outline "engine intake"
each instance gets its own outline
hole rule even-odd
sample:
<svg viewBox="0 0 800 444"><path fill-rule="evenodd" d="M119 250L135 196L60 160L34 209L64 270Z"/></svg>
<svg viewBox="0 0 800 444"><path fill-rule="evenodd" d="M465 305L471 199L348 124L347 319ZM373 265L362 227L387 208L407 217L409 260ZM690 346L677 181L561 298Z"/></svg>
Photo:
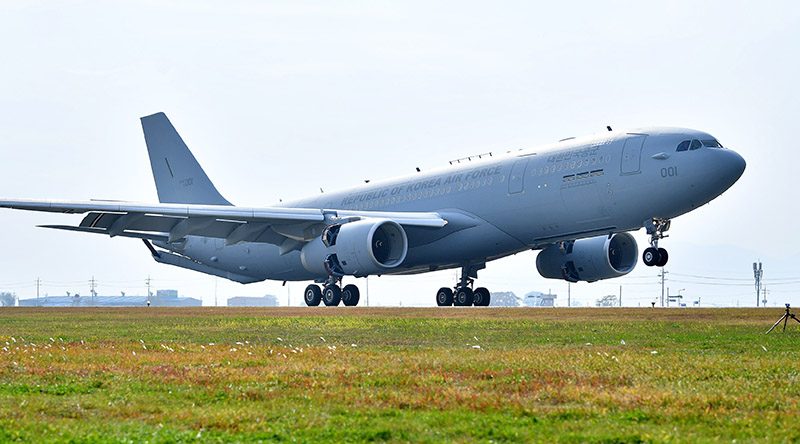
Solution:
<svg viewBox="0 0 800 444"><path fill-rule="evenodd" d="M628 233L619 233L609 236L601 236L549 245L538 254L536 261L537 270L544 278L563 279L572 282L584 281L590 282L623 276L631 272L636 266L638 259L638 249L635 239Z"/></svg>
<svg viewBox="0 0 800 444"><path fill-rule="evenodd" d="M408 250L408 241L405 231L400 224L390 220L366 219L327 227L321 236L306 244L301 252L301 262L308 271L322 275L353 275L359 277L380 273L398 266L404 261Z"/></svg>

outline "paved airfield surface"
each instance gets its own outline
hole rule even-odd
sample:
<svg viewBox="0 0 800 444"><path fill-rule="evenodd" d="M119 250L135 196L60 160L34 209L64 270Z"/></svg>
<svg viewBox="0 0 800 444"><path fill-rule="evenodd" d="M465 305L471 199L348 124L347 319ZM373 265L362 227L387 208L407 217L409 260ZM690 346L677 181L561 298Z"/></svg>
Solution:
<svg viewBox="0 0 800 444"><path fill-rule="evenodd" d="M472 442L792 442L800 439L800 323L767 335L763 334L783 313L782 309L689 309L301 308L150 308L119 309L87 308L0 308L0 441L57 442L182 442L305 441Z"/></svg>

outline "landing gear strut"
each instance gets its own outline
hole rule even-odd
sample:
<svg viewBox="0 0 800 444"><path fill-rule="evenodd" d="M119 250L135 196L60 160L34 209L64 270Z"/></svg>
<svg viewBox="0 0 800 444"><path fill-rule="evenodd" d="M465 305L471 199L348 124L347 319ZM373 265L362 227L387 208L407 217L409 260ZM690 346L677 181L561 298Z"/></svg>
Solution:
<svg viewBox="0 0 800 444"><path fill-rule="evenodd" d="M360 299L360 291L356 285L350 284L340 287L341 277L331 276L325 282L322 290L318 284L311 284L306 287L304 294L304 300L308 306L318 306L321 302L328 306L338 306L341 302L346 306L356 306Z"/></svg>
<svg viewBox="0 0 800 444"><path fill-rule="evenodd" d="M668 237L665 232L669 230L671 222L667 219L661 219L653 218L645 222L645 227L650 238L650 247L646 248L643 253L643 260L645 265L663 267L667 264L669 256L666 249L658 247L659 240Z"/></svg>
<svg viewBox="0 0 800 444"><path fill-rule="evenodd" d="M436 301L438 306L488 306L490 302L490 293L488 289L481 287L473 289L474 280L477 279L477 274L478 270L485 268L485 263L467 264L462 267L461 277L457 286L453 289L446 287L440 288L436 295Z"/></svg>

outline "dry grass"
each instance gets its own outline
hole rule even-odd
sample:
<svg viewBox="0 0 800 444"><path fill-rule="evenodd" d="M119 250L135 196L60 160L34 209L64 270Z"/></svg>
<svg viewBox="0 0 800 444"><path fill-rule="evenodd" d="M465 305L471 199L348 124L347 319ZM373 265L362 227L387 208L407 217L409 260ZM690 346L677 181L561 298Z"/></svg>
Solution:
<svg viewBox="0 0 800 444"><path fill-rule="evenodd" d="M346 308L41 309L2 309L0 319L0 441L155 442L225 441L416 441L663 442L800 441L799 328L768 336L762 334L781 314L779 310L549 309L416 309Z"/></svg>

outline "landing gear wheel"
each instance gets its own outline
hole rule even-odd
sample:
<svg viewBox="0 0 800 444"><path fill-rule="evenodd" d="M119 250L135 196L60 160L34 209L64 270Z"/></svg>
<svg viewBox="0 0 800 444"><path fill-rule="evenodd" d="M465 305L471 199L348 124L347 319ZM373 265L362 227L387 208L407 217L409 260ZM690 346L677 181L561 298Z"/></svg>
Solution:
<svg viewBox="0 0 800 444"><path fill-rule="evenodd" d="M436 297L436 301L438 306L452 306L454 301L453 290L447 287L443 287L438 290Z"/></svg>
<svg viewBox="0 0 800 444"><path fill-rule="evenodd" d="M654 266L658 264L660 257L659 250L653 247L649 247L644 250L643 256L643 260L646 266Z"/></svg>
<svg viewBox="0 0 800 444"><path fill-rule="evenodd" d="M304 299L307 306L319 306L322 296L322 292L319 286L315 284L311 284L306 287L304 294Z"/></svg>
<svg viewBox="0 0 800 444"><path fill-rule="evenodd" d="M663 248L658 248L659 259L656 264L659 267L663 267L667 264L669 257L667 250Z"/></svg>
<svg viewBox="0 0 800 444"><path fill-rule="evenodd" d="M471 306L473 303L474 295L472 289L468 287L462 287L458 288L454 296L454 306Z"/></svg>
<svg viewBox="0 0 800 444"><path fill-rule="evenodd" d="M341 301L342 295L342 291L338 285L327 285L324 290L322 294L322 298L323 302L326 306L338 306Z"/></svg>
<svg viewBox="0 0 800 444"><path fill-rule="evenodd" d="M358 304L360 297L360 292L357 286L352 284L347 284L342 290L341 295L341 299L345 306L355 306Z"/></svg>
<svg viewBox="0 0 800 444"><path fill-rule="evenodd" d="M490 302L490 294L489 290L483 287L479 287L473 291L473 306L489 306Z"/></svg>

